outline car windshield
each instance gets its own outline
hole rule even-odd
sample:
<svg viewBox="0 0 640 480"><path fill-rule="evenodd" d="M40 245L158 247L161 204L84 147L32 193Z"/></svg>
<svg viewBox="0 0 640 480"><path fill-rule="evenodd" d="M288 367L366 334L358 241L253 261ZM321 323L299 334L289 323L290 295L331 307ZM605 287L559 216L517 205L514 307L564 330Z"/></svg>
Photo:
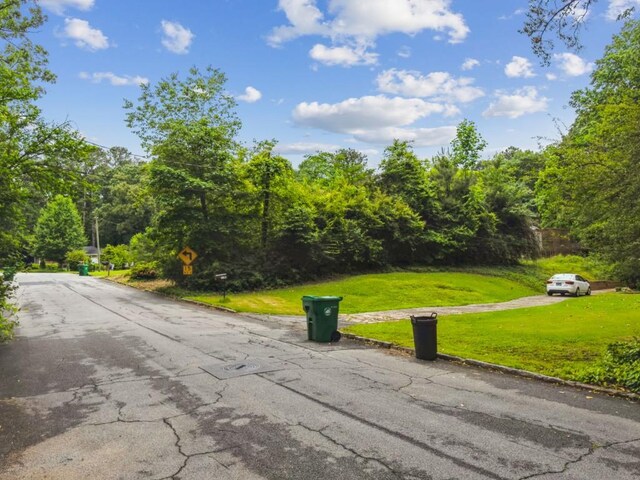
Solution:
<svg viewBox="0 0 640 480"><path fill-rule="evenodd" d="M552 280L575 280L575 275L571 274L557 274L552 277Z"/></svg>

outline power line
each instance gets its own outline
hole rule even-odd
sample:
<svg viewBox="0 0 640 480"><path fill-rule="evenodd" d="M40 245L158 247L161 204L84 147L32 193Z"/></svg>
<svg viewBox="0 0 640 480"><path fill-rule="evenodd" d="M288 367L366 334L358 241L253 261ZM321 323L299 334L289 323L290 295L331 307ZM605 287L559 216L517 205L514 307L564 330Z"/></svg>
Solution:
<svg viewBox="0 0 640 480"><path fill-rule="evenodd" d="M190 166L194 167L203 168L217 169L217 167L209 165L197 164L190 163L186 162L181 162L170 160L163 159L163 163L171 164L175 165L184 166ZM108 151L113 147L108 147L85 139L85 142L89 144L97 147L103 150ZM127 150L130 155L137 158L145 160L152 160L152 157L132 153Z"/></svg>

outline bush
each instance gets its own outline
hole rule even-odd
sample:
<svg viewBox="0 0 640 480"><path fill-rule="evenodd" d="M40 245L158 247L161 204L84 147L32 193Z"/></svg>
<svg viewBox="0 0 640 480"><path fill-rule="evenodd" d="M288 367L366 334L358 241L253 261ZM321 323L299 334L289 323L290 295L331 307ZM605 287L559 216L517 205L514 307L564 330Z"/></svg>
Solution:
<svg viewBox="0 0 640 480"><path fill-rule="evenodd" d="M131 262L131 256L127 245L108 245L101 251L101 260L113 264L115 269L122 269Z"/></svg>
<svg viewBox="0 0 640 480"><path fill-rule="evenodd" d="M65 259L68 265L70 270L77 270L79 265L88 263L88 257L86 253L82 250L72 250L67 253Z"/></svg>
<svg viewBox="0 0 640 480"><path fill-rule="evenodd" d="M2 276L2 280L6 282L12 282L17 272L17 268L15 267L6 267L3 269Z"/></svg>
<svg viewBox="0 0 640 480"><path fill-rule="evenodd" d="M637 393L640 393L640 338L637 337L628 342L618 342L608 345L607 349L602 359L599 364L578 375L578 380L588 383L597 384L602 384L623 387Z"/></svg>
<svg viewBox="0 0 640 480"><path fill-rule="evenodd" d="M14 286L10 281L0 282L0 344L13 338L15 325L19 324L15 318L15 313L17 312L17 308L9 302L13 294Z"/></svg>
<svg viewBox="0 0 640 480"><path fill-rule="evenodd" d="M141 262L134 265L131 269L131 273L130 278L134 279L143 280L150 280L158 278L159 267L157 262Z"/></svg>

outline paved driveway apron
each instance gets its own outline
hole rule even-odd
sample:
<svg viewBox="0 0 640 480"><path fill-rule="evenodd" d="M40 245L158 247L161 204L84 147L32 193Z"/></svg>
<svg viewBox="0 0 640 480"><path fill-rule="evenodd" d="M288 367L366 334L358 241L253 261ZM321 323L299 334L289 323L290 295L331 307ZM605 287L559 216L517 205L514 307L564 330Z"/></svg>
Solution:
<svg viewBox="0 0 640 480"><path fill-rule="evenodd" d="M203 309L91 278L57 274L20 274L21 327L16 341L0 347L0 479L44 478L51 479L167 478L196 479L529 479L631 479L640 477L640 407L633 402L441 362L426 363L345 342L332 346L307 342L303 325L286 326Z"/></svg>

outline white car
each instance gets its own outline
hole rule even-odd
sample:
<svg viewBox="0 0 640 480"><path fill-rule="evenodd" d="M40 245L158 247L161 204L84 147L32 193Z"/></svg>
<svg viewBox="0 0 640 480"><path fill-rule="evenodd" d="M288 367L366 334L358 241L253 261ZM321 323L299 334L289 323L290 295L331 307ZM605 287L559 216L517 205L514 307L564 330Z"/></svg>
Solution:
<svg viewBox="0 0 640 480"><path fill-rule="evenodd" d="M546 281L546 285L547 295L552 296L555 292L563 296L569 294L576 296L583 295L591 295L591 288L589 282L581 276L576 274L556 274Z"/></svg>

